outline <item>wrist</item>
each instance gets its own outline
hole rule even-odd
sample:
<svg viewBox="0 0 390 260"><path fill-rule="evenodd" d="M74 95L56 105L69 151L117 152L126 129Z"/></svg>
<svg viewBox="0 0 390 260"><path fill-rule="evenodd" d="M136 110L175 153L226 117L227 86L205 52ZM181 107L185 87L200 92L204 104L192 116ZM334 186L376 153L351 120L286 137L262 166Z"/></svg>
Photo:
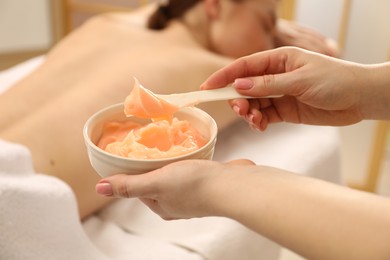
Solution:
<svg viewBox="0 0 390 260"><path fill-rule="evenodd" d="M225 165L221 170L220 168L220 173L211 180L211 179L207 182L207 186L205 194L208 198L206 206L206 216L220 216L227 217L235 219L235 213L239 211L242 203L241 193L248 189L245 183L247 172L247 170L242 168L247 166L241 166Z"/></svg>
<svg viewBox="0 0 390 260"><path fill-rule="evenodd" d="M263 212L262 207L267 203L262 203L262 192L268 189L264 186L268 181L267 177L272 176L274 170L270 168L253 165L242 165L238 166L227 165L215 181L211 191L210 192L212 198L209 205L213 210L213 215L231 218L243 223L247 223L248 219L246 218L252 219L251 215L255 212ZM256 214L257 218L260 215Z"/></svg>
<svg viewBox="0 0 390 260"><path fill-rule="evenodd" d="M388 63L377 64L371 65L366 65L365 67L367 78L367 80L363 86L361 91L362 97L362 113L364 119L385 120L390 120L390 62Z"/></svg>

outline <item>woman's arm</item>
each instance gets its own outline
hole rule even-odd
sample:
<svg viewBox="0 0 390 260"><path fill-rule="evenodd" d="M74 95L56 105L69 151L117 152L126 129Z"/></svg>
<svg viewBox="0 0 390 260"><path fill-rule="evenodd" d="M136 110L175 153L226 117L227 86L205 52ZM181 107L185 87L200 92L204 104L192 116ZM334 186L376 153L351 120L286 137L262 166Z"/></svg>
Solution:
<svg viewBox="0 0 390 260"><path fill-rule="evenodd" d="M215 199L214 204L220 203L223 199L230 202L221 204L223 214L237 220L250 228L309 259L390 259L390 203L389 199L339 186L315 179L299 176L276 169L258 166L243 174L233 173L234 180L227 180L225 184L220 180L222 187ZM233 182L238 186L234 190L230 189Z"/></svg>
<svg viewBox="0 0 390 260"><path fill-rule="evenodd" d="M362 113L364 118L367 119L390 120L390 62L385 63L372 65L366 65L367 75L367 83L364 87L361 94L362 98L361 99Z"/></svg>
<svg viewBox="0 0 390 260"><path fill-rule="evenodd" d="M98 192L109 196L130 197L138 197L154 211L165 219L190 218L208 216L226 216L238 221L259 233L292 250L310 259L390 259L390 199L342 187L319 180L301 176L273 168L253 165L247 161L222 164L216 162L192 160L176 163L146 174L134 176L128 175L116 175L100 181L96 188Z"/></svg>
<svg viewBox="0 0 390 260"><path fill-rule="evenodd" d="M317 31L308 27L302 25L294 21L290 21L283 19L279 18L277 24L275 34L275 47L289 46L293 46L303 48L307 50L313 51L327 55L335 57L340 57L340 51L337 42L330 38L329 38Z"/></svg>

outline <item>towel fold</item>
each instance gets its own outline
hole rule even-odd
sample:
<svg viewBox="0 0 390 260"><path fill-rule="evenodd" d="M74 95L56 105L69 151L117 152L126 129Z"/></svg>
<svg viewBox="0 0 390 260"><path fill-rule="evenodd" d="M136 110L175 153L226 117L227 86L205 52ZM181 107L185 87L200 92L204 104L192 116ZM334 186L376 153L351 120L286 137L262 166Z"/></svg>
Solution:
<svg viewBox="0 0 390 260"><path fill-rule="evenodd" d="M165 240L154 237L149 237L145 236L125 230L118 225L113 221L109 219L102 219L96 216L92 216L82 224L86 232L93 244L112 260L205 260L205 258L197 252L188 249Z"/></svg>
<svg viewBox="0 0 390 260"><path fill-rule="evenodd" d="M280 246L250 230L239 223L231 219L220 217L210 217L181 220L165 221L153 212L137 199L121 199L102 210L96 217L104 223L111 222L122 230L147 238L151 238L175 244L190 251L196 252L208 260L249 260L258 259L275 260L279 258L280 250ZM87 233L90 234L91 239L96 236L96 226L92 229L86 228Z"/></svg>

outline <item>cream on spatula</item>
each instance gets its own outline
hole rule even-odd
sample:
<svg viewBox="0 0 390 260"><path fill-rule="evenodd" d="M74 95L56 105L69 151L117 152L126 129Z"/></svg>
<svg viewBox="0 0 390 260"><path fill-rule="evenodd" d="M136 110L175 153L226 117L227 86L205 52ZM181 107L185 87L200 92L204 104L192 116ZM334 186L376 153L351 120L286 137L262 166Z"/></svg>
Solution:
<svg viewBox="0 0 390 260"><path fill-rule="evenodd" d="M214 101L236 99L240 98L251 99L259 97L246 96L239 94L231 85L223 88L207 90L203 90L190 92L171 94L156 94L142 86L138 80L134 77L135 81L134 86L131 92L125 101L125 114L128 116L134 116L142 118L171 118L173 113L177 111L182 107L193 106L200 103ZM281 96L267 96L266 98L272 98L279 97Z"/></svg>

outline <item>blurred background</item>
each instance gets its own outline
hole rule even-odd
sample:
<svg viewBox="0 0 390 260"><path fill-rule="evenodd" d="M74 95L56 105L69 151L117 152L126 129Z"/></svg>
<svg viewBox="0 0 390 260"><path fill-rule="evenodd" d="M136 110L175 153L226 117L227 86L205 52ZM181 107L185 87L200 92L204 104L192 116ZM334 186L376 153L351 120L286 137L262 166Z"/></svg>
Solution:
<svg viewBox="0 0 390 260"><path fill-rule="evenodd" d="M42 55L48 51L55 43L90 17L99 13L115 11L128 11L139 6L154 1L152 0L37 0L32 1L18 0L0 0L0 70L4 70L31 58ZM342 51L342 58L362 63L376 63L390 60L390 0L281 0L280 16L286 19L292 20L313 28L334 39L338 42ZM341 170L345 183L351 187L390 196L390 155L389 126L388 122L368 121L352 126L340 128L341 144ZM283 259L292 259L292 255L287 256Z"/></svg>

